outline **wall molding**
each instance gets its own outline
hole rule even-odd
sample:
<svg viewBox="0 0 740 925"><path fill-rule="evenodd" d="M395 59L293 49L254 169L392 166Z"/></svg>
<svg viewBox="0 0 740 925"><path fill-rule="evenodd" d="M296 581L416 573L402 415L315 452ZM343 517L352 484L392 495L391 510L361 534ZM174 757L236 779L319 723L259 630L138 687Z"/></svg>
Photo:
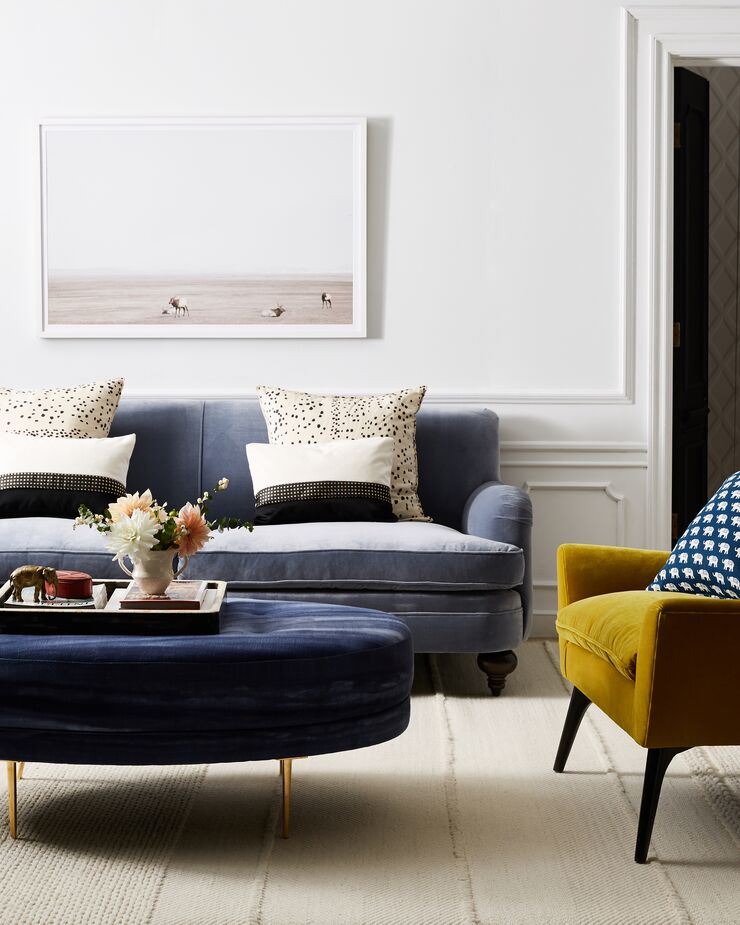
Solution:
<svg viewBox="0 0 740 925"><path fill-rule="evenodd" d="M471 405L485 406L503 404L532 405L579 405L632 404L634 400L620 391L610 392L554 392L550 393L502 392L481 393L477 392L438 392L430 391L424 400L428 404ZM256 390L224 388L193 389L153 388L125 388L125 397L146 400L164 399L221 400L257 399ZM301 390L326 394L335 391L335 387L307 385ZM393 391L399 389L396 384L385 389L381 387L368 391L358 390L353 394L375 394L381 391Z"/></svg>
<svg viewBox="0 0 740 925"><path fill-rule="evenodd" d="M647 459L641 460L626 460L618 462L603 460L594 461L585 459L577 460L570 460L522 459L515 459L501 458L501 467L512 468L516 467L527 468L555 468L578 469L593 469L597 468L612 469L616 468L625 469L630 468L647 470L648 466Z"/></svg>
<svg viewBox="0 0 740 925"><path fill-rule="evenodd" d="M584 453L599 453L603 452L618 453L630 453L647 452L647 444L616 441L573 441L554 440L550 441L501 441L501 449L508 451L530 451L534 452L569 451Z"/></svg>
<svg viewBox="0 0 740 925"><path fill-rule="evenodd" d="M522 485L523 489L531 496L533 492L544 491L568 492L575 491L604 493L616 506L615 517L615 546L623 546L625 542L625 514L626 496L615 488L614 484L610 481L579 481L561 480L553 481L527 480ZM535 589L546 589L556 587L557 583L556 579L535 576L533 578L533 585Z"/></svg>
<svg viewBox="0 0 740 925"><path fill-rule="evenodd" d="M624 128L624 149L627 156L626 175L636 180L634 207L628 215L627 235L633 235L635 312L648 320L648 473L646 543L655 548L670 547L672 468L671 442L673 349L672 345L673 185L673 66L712 63L740 66L740 8L696 5L678 7L640 6L623 9L623 61L622 96L633 100L632 111L627 110Z"/></svg>
<svg viewBox="0 0 740 925"><path fill-rule="evenodd" d="M501 464L503 468L537 469L541 468L560 469L639 469L646 470L648 466L647 445L638 443L622 443L614 441L596 441L592 442L576 441L503 441L501 445Z"/></svg>

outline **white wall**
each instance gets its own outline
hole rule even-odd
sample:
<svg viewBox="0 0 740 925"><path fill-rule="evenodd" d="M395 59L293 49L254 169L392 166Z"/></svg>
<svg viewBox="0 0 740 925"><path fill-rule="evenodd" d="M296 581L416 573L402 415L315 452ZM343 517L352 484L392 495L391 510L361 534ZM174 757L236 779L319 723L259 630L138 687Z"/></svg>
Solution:
<svg viewBox="0 0 740 925"><path fill-rule="evenodd" d="M86 0L4 0L0 41L0 204L3 358L2 383L20 387L77 381L121 372L130 392L242 393L263 382L310 388L369 391L426 382L431 397L483 400L502 417L505 473L512 481L530 483L537 517L536 575L541 629L551 625L555 545L565 539L641 544L644 536L646 401L644 322L637 320L634 347L635 400L631 401L630 348L620 298L620 7L614 0L518 0L376 0L372 4L341 0L130 0L118 4ZM368 119L368 339L351 341L183 341L168 349L162 341L52 341L39 339L40 282L37 126L45 117L231 116L262 115L367 115Z"/></svg>

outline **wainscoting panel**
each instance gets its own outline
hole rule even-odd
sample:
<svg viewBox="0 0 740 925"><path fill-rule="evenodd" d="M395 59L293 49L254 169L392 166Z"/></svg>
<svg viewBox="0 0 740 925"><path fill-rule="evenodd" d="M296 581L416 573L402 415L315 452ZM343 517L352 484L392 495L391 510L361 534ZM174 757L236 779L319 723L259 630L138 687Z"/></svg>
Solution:
<svg viewBox="0 0 740 925"><path fill-rule="evenodd" d="M646 447L626 444L524 443L505 443L502 447L502 479L523 488L531 495L534 518L533 561L534 583L534 614L532 636L555 636L554 622L557 608L556 551L560 544L568 542L644 547L646 534L645 503L647 458Z"/></svg>

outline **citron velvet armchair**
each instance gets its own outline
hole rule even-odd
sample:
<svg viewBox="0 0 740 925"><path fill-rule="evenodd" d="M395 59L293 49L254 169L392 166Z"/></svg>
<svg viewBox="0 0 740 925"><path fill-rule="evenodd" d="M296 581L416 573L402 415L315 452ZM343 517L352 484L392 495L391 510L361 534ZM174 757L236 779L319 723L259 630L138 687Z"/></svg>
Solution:
<svg viewBox="0 0 740 925"><path fill-rule="evenodd" d="M685 593L644 591L669 556L669 552L571 544L558 548L558 630L562 674L574 686L553 770L562 773L584 713L593 702L639 744L648 749L634 860L645 864L663 778L672 758L693 746L740 745L740 600L718 600Z"/></svg>

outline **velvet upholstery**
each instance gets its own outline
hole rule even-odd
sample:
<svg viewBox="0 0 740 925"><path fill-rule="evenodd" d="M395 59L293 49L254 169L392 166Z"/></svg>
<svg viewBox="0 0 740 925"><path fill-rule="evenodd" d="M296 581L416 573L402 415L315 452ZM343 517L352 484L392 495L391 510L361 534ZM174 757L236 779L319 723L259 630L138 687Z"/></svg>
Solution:
<svg viewBox="0 0 740 925"><path fill-rule="evenodd" d="M513 649L523 641L523 617L521 597L517 590L480 592L379 591L305 590L281 589L273 591L261 591L230 592L232 597L242 594L251 598L291 601L313 601L325 603L368 607L394 614L408 624L411 631L415 651L432 653L461 652L475 653Z"/></svg>
<svg viewBox="0 0 740 925"><path fill-rule="evenodd" d="M378 606L400 616L410 626L417 651L494 652L513 648L527 636L532 605L531 546L531 504L525 491L499 483L498 417L490 410L422 407L416 420L421 502L436 523L287 525L268 528L283 532L276 535L255 530L250 536L238 532L218 537L191 561L187 576L229 577L233 593L274 599L276 588L287 599L362 604L371 593ZM156 497L175 505L194 499L224 476L230 479L229 491L214 498L210 514L254 517L254 499L245 450L246 443L267 441L267 431L257 400L122 400L113 423L112 435L138 434L128 478L129 491L150 488ZM100 578L121 576L97 533L77 530L52 518L26 518L22 520L0 520L0 578L5 579L16 566L29 563L84 570ZM337 527L358 531L352 537L347 537Z"/></svg>
<svg viewBox="0 0 740 925"><path fill-rule="evenodd" d="M737 654L740 649L740 601L712 599L684 593L635 590L645 588L667 557L666 552L568 544L558 550L560 658L563 675L637 741L648 749L740 744L740 687L737 683Z"/></svg>
<svg viewBox="0 0 740 925"><path fill-rule="evenodd" d="M376 744L402 733L408 722L414 651L406 624L391 616L366 609L239 600L225 604L220 635L191 637L137 637L3 636L0 660L0 754L35 761L119 764L203 763L319 754Z"/></svg>
<svg viewBox="0 0 740 925"><path fill-rule="evenodd" d="M208 545L208 556L195 557L188 570L189 577L205 577L215 574L243 589L270 589L276 587L461 591L510 589L521 583L524 569L523 554L519 547L460 533L450 528L431 523L336 522L329 524L315 523L259 526L251 534L244 530L214 536Z"/></svg>
<svg viewBox="0 0 740 925"><path fill-rule="evenodd" d="M179 506L198 497L207 486L203 486L201 477L205 406L203 402L192 400L165 401L159 400L122 400L113 420L110 437L134 433L137 439L128 474L128 487L130 491L142 491L146 488L151 489L153 496L174 506Z"/></svg>
<svg viewBox="0 0 740 925"><path fill-rule="evenodd" d="M510 589L522 583L524 566L522 550L515 546L461 533L436 524L359 522L325 524L318 523L260 526L250 533L244 529L215 534L204 551L192 559L186 577L211 579L214 575L233 584L234 589L310 588L327 589L466 591ZM4 552L4 568L10 570L26 562L30 549L42 554L55 554L70 562L83 562L95 577L121 577L121 572L107 550L101 533L87 528L72 528L69 520L58 518L0 519L0 542L7 551L16 536L24 536L24 542L13 552Z"/></svg>

